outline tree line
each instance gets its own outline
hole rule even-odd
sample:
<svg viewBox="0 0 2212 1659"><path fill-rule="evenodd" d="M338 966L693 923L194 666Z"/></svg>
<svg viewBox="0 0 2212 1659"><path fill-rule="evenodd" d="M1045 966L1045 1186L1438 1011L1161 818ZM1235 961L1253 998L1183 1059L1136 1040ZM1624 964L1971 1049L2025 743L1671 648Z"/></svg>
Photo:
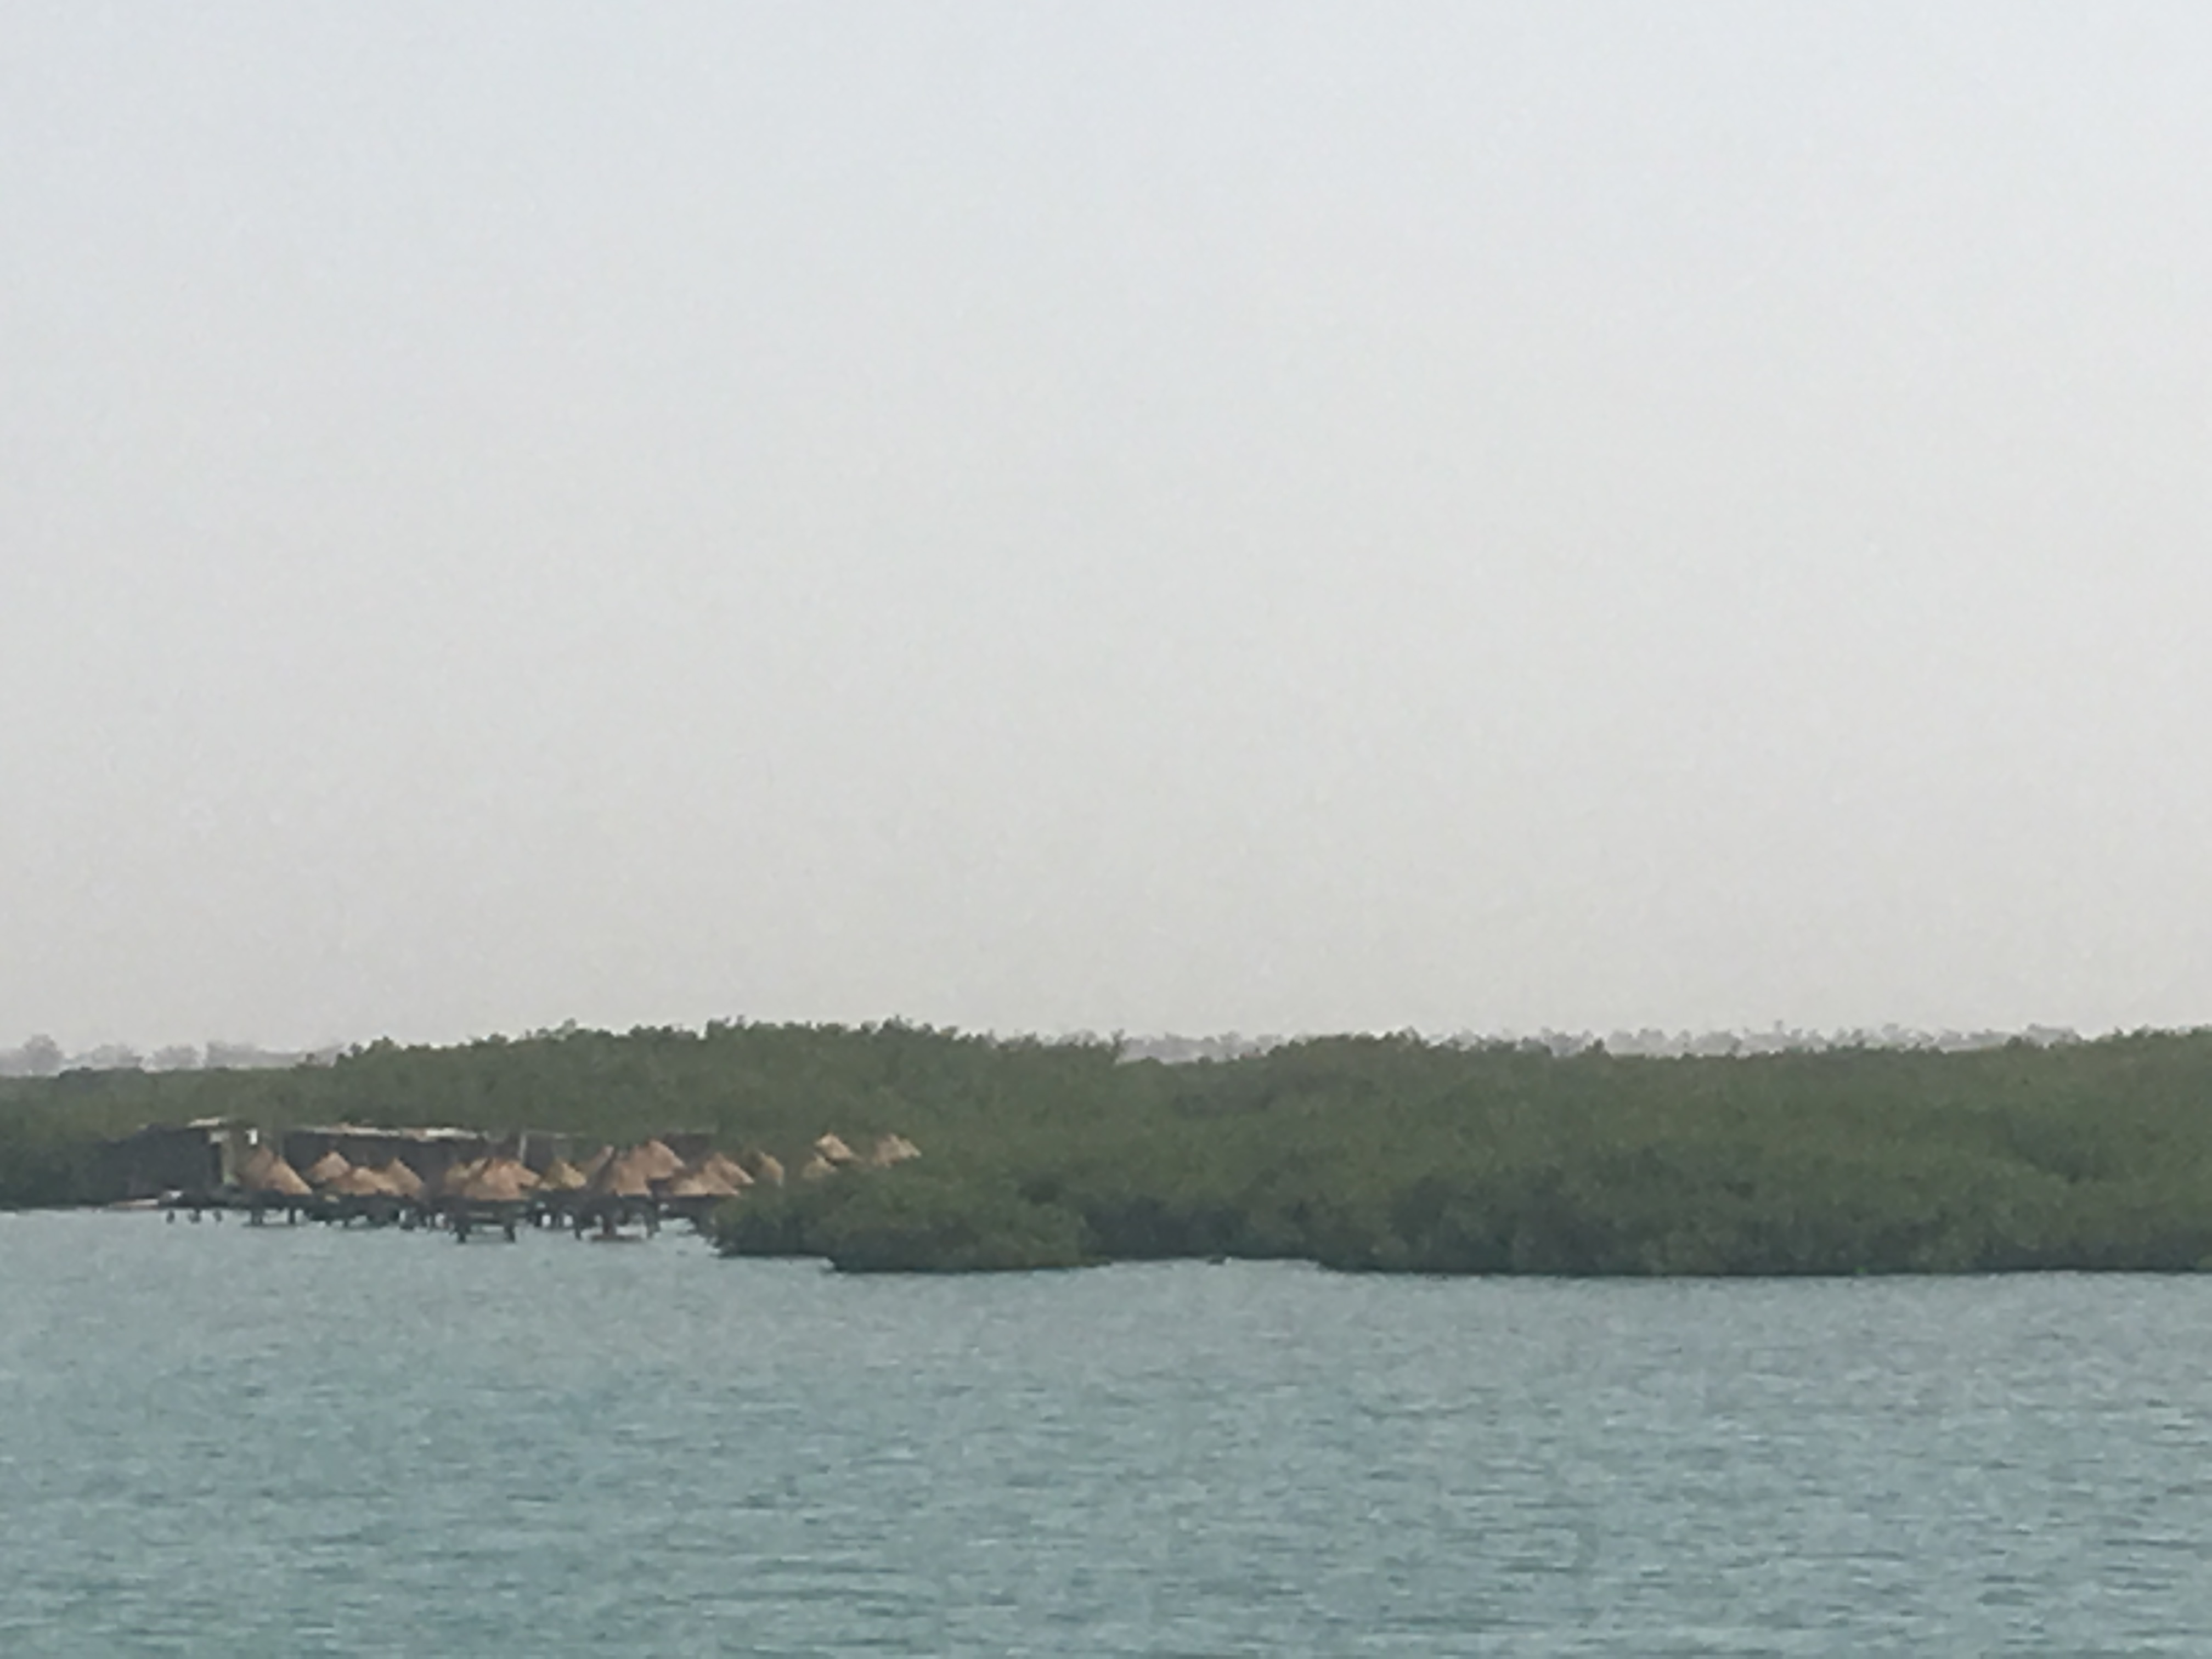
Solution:
<svg viewBox="0 0 2212 1659"><path fill-rule="evenodd" d="M1113 1042L1000 1039L901 1024L846 1027L728 1024L614 1033L574 1029L440 1048L378 1043L285 1072L67 1072L56 1078L0 1079L0 1204L100 1201L103 1140L142 1124L222 1115L278 1127L336 1121L537 1130L622 1142L672 1129L705 1130L727 1148L769 1150L795 1170L816 1135L906 1134L924 1153L912 1164L754 1192L717 1218L717 1242L727 1253L819 1255L845 1268L963 1270L1190 1256L1305 1259L1344 1270L1466 1273L1836 1273L2074 1268L2185 1271L2212 1266L2212 1032L2151 1033L1948 1053L1869 1047L1735 1057L1560 1053L1533 1043L1441 1044L1407 1036L1310 1038L1234 1059L1177 1064L1127 1057Z"/></svg>

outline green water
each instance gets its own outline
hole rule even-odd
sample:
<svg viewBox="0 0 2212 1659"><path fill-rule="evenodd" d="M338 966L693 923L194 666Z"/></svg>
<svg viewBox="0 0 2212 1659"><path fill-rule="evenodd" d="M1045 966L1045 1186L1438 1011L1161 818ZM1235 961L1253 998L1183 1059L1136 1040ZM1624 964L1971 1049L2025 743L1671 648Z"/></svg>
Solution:
<svg viewBox="0 0 2212 1659"><path fill-rule="evenodd" d="M1006 1278L843 1279L804 1264L721 1261L690 1240L605 1248L550 1237L463 1247L424 1236L180 1224L139 1215L0 1216L0 1654L1529 1655L2208 1654L2212 1637L2212 1279L2070 1278L1785 1283L1589 1283L1350 1279L1293 1267L1182 1264Z"/></svg>

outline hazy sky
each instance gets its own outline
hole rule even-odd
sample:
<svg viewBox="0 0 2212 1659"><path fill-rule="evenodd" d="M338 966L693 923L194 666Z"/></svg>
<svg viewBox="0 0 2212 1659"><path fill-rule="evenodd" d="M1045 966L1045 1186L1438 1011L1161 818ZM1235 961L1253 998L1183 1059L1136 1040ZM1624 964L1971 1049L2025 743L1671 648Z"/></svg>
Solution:
<svg viewBox="0 0 2212 1659"><path fill-rule="evenodd" d="M2212 1003L2212 9L2190 4L14 4L0 29L0 1042L452 1036L556 1024L882 1017L1044 1030L2202 1023Z"/></svg>

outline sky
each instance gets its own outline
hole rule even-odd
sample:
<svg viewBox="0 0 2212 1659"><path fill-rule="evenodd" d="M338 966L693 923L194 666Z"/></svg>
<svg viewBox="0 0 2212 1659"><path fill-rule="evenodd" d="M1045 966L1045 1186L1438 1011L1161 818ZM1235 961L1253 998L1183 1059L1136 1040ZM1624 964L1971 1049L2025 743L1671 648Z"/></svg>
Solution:
<svg viewBox="0 0 2212 1659"><path fill-rule="evenodd" d="M1004 1031L2128 1027L2212 1021L2212 9L2188 4L1072 3L153 3L18 0L0 16L0 1042L443 1040L556 1025L901 1018Z"/></svg>

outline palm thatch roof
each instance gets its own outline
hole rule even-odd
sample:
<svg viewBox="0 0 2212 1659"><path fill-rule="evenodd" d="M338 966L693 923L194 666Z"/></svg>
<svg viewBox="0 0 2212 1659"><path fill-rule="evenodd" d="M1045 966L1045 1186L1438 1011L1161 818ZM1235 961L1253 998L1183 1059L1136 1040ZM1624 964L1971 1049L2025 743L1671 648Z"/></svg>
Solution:
<svg viewBox="0 0 2212 1659"><path fill-rule="evenodd" d="M454 1194L472 1203L498 1203L519 1201L538 1185L538 1176L518 1161L510 1158L498 1157L484 1159Z"/></svg>
<svg viewBox="0 0 2212 1659"><path fill-rule="evenodd" d="M550 1192L565 1192L580 1190L588 1183L586 1176L567 1159L556 1157L540 1175L543 1189Z"/></svg>
<svg viewBox="0 0 2212 1659"><path fill-rule="evenodd" d="M872 1168L885 1168L921 1157L920 1149L911 1141L898 1134L885 1134L877 1139L865 1161Z"/></svg>
<svg viewBox="0 0 2212 1659"><path fill-rule="evenodd" d="M836 1175L841 1166L817 1152L808 1159L799 1172L799 1179L805 1181L817 1181Z"/></svg>
<svg viewBox="0 0 2212 1659"><path fill-rule="evenodd" d="M389 1178L380 1171L367 1166L349 1166L343 1173L325 1183L323 1189L328 1194L338 1196L398 1196L398 1189Z"/></svg>
<svg viewBox="0 0 2212 1659"><path fill-rule="evenodd" d="M752 1170L757 1179L771 1186L781 1187L787 1179L783 1164L772 1154L763 1151L753 1155Z"/></svg>
<svg viewBox="0 0 2212 1659"><path fill-rule="evenodd" d="M424 1189L424 1183L414 1170L400 1158L395 1156L375 1171L388 1184L392 1193L400 1197L415 1198L421 1196Z"/></svg>
<svg viewBox="0 0 2212 1659"><path fill-rule="evenodd" d="M592 1177L586 1190L594 1196L623 1198L647 1198L652 1195L651 1180L643 1173L643 1167L634 1152L612 1159L605 1164Z"/></svg>
<svg viewBox="0 0 2212 1659"><path fill-rule="evenodd" d="M658 1138L647 1140L634 1148L625 1156L648 1182L666 1180L675 1176L684 1167L683 1159Z"/></svg>
<svg viewBox="0 0 2212 1659"><path fill-rule="evenodd" d="M703 1163L681 1171L665 1183L663 1188L664 1195L671 1199L725 1199L738 1196L740 1189L723 1176L709 1168Z"/></svg>
<svg viewBox="0 0 2212 1659"><path fill-rule="evenodd" d="M240 1185L250 1192L289 1197L310 1196L311 1189L295 1170L273 1147L264 1144L250 1154L240 1173Z"/></svg>
<svg viewBox="0 0 2212 1659"><path fill-rule="evenodd" d="M313 1163L302 1174L305 1180L313 1187L320 1188L331 1185L343 1176L353 1167L345 1158L334 1148Z"/></svg>
<svg viewBox="0 0 2212 1659"><path fill-rule="evenodd" d="M459 1161L448 1166L439 1178L438 1189L441 1194L451 1196L464 1195L464 1189L493 1161L488 1157Z"/></svg>
<svg viewBox="0 0 2212 1659"><path fill-rule="evenodd" d="M825 1133L814 1142L812 1149L816 1157L834 1165L848 1164L859 1160L848 1143L835 1133Z"/></svg>
<svg viewBox="0 0 2212 1659"><path fill-rule="evenodd" d="M754 1177L736 1160L718 1151L712 1151L698 1160L693 1167L698 1172L726 1182L734 1189L740 1189L754 1185Z"/></svg>

